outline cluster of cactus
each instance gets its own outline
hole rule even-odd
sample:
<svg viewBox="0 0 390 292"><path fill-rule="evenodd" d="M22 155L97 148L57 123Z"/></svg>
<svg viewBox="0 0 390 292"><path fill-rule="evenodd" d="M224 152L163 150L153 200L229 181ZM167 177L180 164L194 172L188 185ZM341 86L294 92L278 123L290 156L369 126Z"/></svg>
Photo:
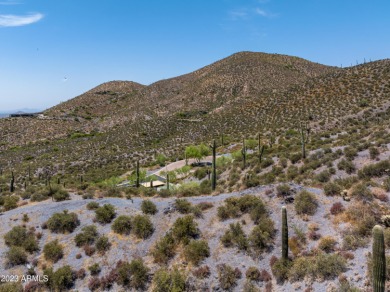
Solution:
<svg viewBox="0 0 390 292"><path fill-rule="evenodd" d="M373 244L372 248L373 260L373 268L372 272L373 278L373 286L374 292L385 292L386 270L386 261L384 241L384 237L383 228L377 224L373 229Z"/></svg>

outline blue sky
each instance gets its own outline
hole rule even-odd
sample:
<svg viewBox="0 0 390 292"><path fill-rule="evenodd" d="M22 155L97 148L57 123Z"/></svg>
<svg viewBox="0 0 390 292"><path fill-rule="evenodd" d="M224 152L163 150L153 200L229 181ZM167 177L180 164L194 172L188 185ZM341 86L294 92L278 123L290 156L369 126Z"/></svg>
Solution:
<svg viewBox="0 0 390 292"><path fill-rule="evenodd" d="M112 80L129 80L145 84L190 72L239 51L254 51L292 55L328 65L345 66L371 60L390 58L390 0L367 1L353 0L207 0L135 0L61 0L0 0L0 111L22 108L46 108L76 96L104 82Z"/></svg>

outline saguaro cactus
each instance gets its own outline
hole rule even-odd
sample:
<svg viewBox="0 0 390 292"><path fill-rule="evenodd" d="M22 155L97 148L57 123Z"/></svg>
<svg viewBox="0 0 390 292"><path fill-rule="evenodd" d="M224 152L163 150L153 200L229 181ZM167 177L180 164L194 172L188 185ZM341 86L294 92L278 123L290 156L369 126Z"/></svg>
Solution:
<svg viewBox="0 0 390 292"><path fill-rule="evenodd" d="M288 230L287 217L287 213L286 208L284 205L282 208L282 258L285 260L289 259L288 258Z"/></svg>
<svg viewBox="0 0 390 292"><path fill-rule="evenodd" d="M140 178L139 165L139 161L137 161L136 166L136 187L139 188L140 186Z"/></svg>
<svg viewBox="0 0 390 292"><path fill-rule="evenodd" d="M259 159L259 163L263 162L262 161L262 157L264 152L264 145L261 145L260 132L258 135L258 143Z"/></svg>
<svg viewBox="0 0 390 292"><path fill-rule="evenodd" d="M14 187L15 180L14 176L14 172L12 172L11 175L10 188L10 192L13 193L15 188Z"/></svg>
<svg viewBox="0 0 390 292"><path fill-rule="evenodd" d="M243 146L241 152L243 160L243 169L247 168L246 167L246 152L247 152L245 144L245 139L243 139Z"/></svg>
<svg viewBox="0 0 390 292"><path fill-rule="evenodd" d="M168 172L166 176L167 189L168 191L170 187L169 183L170 184L169 178L169 174Z"/></svg>
<svg viewBox="0 0 390 292"><path fill-rule="evenodd" d="M377 224L373 229L373 244L372 248L373 260L373 286L374 292L385 292L386 268L386 262L384 242L384 237L383 228Z"/></svg>
<svg viewBox="0 0 390 292"><path fill-rule="evenodd" d="M212 153L213 157L212 160L212 190L214 191L216 188L216 182L217 178L216 169L216 143L214 139L213 141L213 145L210 145L211 150L212 148Z"/></svg>

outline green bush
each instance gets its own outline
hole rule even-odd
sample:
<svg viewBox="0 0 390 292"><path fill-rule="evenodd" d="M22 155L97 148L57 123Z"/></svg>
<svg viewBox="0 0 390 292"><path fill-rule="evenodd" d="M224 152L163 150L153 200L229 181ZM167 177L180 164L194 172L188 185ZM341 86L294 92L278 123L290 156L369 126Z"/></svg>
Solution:
<svg viewBox="0 0 390 292"><path fill-rule="evenodd" d="M303 155L299 152L300 153L292 153L289 157L290 160L292 164L294 164L301 160L302 156Z"/></svg>
<svg viewBox="0 0 390 292"><path fill-rule="evenodd" d="M236 285L237 283L237 279L241 278L241 273L238 269L234 269L230 266L225 264L222 264L217 266L218 272L218 277L219 283L221 288L225 290L229 290L233 289Z"/></svg>
<svg viewBox="0 0 390 292"><path fill-rule="evenodd" d="M58 239L56 239L46 244L43 249L44 256L46 260L50 260L54 262L54 263L61 259L63 256L63 247L58 241Z"/></svg>
<svg viewBox="0 0 390 292"><path fill-rule="evenodd" d="M0 292L23 292L23 291L27 292L26 289L23 289L23 286L21 282L7 282L5 283L1 283L0 286Z"/></svg>
<svg viewBox="0 0 390 292"><path fill-rule="evenodd" d="M301 214L314 215L317 209L318 204L316 199L314 195L306 190L302 190L296 197L294 203L295 209L297 213L297 214Z"/></svg>
<svg viewBox="0 0 390 292"><path fill-rule="evenodd" d="M182 214L187 214L192 212L193 205L192 207L192 205L188 200L184 199L176 199L174 205L177 211Z"/></svg>
<svg viewBox="0 0 390 292"><path fill-rule="evenodd" d="M80 247L85 245L89 245L93 244L98 236L98 234L97 229L95 225L90 225L82 228L82 232L78 234L75 236L75 240L76 246Z"/></svg>
<svg viewBox="0 0 390 292"><path fill-rule="evenodd" d="M327 170L325 170L321 172L316 175L315 178L317 180L320 182L325 183L329 181L331 176L331 173Z"/></svg>
<svg viewBox="0 0 390 292"><path fill-rule="evenodd" d="M95 210L100 207L99 203L98 203L94 201L90 202L86 205L87 206L85 207L89 210Z"/></svg>
<svg viewBox="0 0 390 292"><path fill-rule="evenodd" d="M342 159L337 165L338 169L340 170L344 170L347 174L351 174L355 172L356 168L353 162L345 159Z"/></svg>
<svg viewBox="0 0 390 292"><path fill-rule="evenodd" d="M380 153L377 147L372 146L372 147L369 148L369 152L371 160L372 159L374 159L378 157Z"/></svg>
<svg viewBox="0 0 390 292"><path fill-rule="evenodd" d="M176 269L172 270L174 271L169 271L165 269L161 269L157 271L156 272L153 279L153 292L184 292L186 289L186 280L185 276Z"/></svg>
<svg viewBox="0 0 390 292"><path fill-rule="evenodd" d="M174 239L178 242L181 242L187 245L190 240L199 236L199 232L197 223L194 220L193 216L189 215L177 219L173 225L172 230L172 235Z"/></svg>
<svg viewBox="0 0 390 292"><path fill-rule="evenodd" d="M319 240L318 247L321 250L327 252L325 253L333 252L335 247L337 244L337 242L333 237L329 236L324 236Z"/></svg>
<svg viewBox="0 0 390 292"><path fill-rule="evenodd" d="M62 267L55 271L52 275L52 282L54 286L55 289L61 291L71 289L74 284L75 279L74 274L70 266L66 266Z"/></svg>
<svg viewBox="0 0 390 292"><path fill-rule="evenodd" d="M56 201L61 201L68 200L70 199L70 195L66 190L62 189L59 190L53 194L53 199Z"/></svg>
<svg viewBox="0 0 390 292"><path fill-rule="evenodd" d="M272 239L275 233L274 224L274 222L269 218L264 218L264 219L260 221L258 225L254 227L249 237L250 246L251 246L256 253L260 253L262 252L267 248L268 248L272 241Z"/></svg>
<svg viewBox="0 0 390 292"><path fill-rule="evenodd" d="M4 196L3 208L5 211L9 211L9 210L17 208L17 204L19 200L19 197L17 196Z"/></svg>
<svg viewBox="0 0 390 292"><path fill-rule="evenodd" d="M156 206L153 202L148 200L143 200L141 204L141 209L143 213L153 215L157 213L158 211Z"/></svg>
<svg viewBox="0 0 390 292"><path fill-rule="evenodd" d="M101 271L100 265L98 263L94 263L94 264L88 267L88 269L93 277L94 274L95 275L99 274Z"/></svg>
<svg viewBox="0 0 390 292"><path fill-rule="evenodd" d="M210 250L207 241L202 240L198 241L196 240L192 240L184 249L184 256L186 260L186 261L190 262L195 265L197 265L205 258L210 256Z"/></svg>
<svg viewBox="0 0 390 292"><path fill-rule="evenodd" d="M261 199L253 195L245 195L239 198L235 197L232 197L225 200L225 205L219 206L217 210L217 214L220 220L225 220L229 218L236 218L246 213L250 214L252 220L256 223L264 216L268 213L267 212L265 205Z"/></svg>
<svg viewBox="0 0 390 292"><path fill-rule="evenodd" d="M249 245L248 242L247 238L242 228L241 224L239 222L235 223L230 223L229 228L221 238L221 240L222 244L226 247L230 247L234 246L238 248L240 250L247 250Z"/></svg>
<svg viewBox="0 0 390 292"><path fill-rule="evenodd" d="M106 204L100 207L95 210L96 218L97 221L102 224L109 223L114 219L116 215L115 208L113 205L109 204Z"/></svg>
<svg viewBox="0 0 390 292"><path fill-rule="evenodd" d="M253 267L249 267L246 272L246 278L252 281L259 281L261 278L261 274L258 268L251 266Z"/></svg>
<svg viewBox="0 0 390 292"><path fill-rule="evenodd" d="M21 226L14 226L9 232L4 235L4 240L6 245L9 246L17 246L22 247L27 251L31 253L39 250L38 243L33 233L28 232L27 229Z"/></svg>
<svg viewBox="0 0 390 292"><path fill-rule="evenodd" d="M167 233L164 237L157 241L154 247L151 252L156 263L161 263L166 264L175 254L175 248L176 246L175 241L171 233Z"/></svg>
<svg viewBox="0 0 390 292"><path fill-rule="evenodd" d="M25 251L22 247L18 246L11 246L9 250L6 253L7 264L10 266L22 265L23 264L27 263L27 255Z"/></svg>
<svg viewBox="0 0 390 292"><path fill-rule="evenodd" d="M372 201L373 199L373 195L371 192L364 183L359 183L352 188L351 195L352 197L362 201Z"/></svg>
<svg viewBox="0 0 390 292"><path fill-rule="evenodd" d="M65 209L63 213L56 213L51 216L47 222L47 226L49 230L56 233L63 232L61 233L69 232L73 232L76 227L80 225L77 214L73 213L67 213L69 212Z"/></svg>
<svg viewBox="0 0 390 292"><path fill-rule="evenodd" d="M102 235L102 236L97 239L95 245L97 250L101 253L103 253L109 250L111 246L111 245L107 236Z"/></svg>
<svg viewBox="0 0 390 292"><path fill-rule="evenodd" d="M284 196L282 197L286 196L291 195L291 189L289 185L285 184L280 184L282 185L278 185L276 189L276 194L279 196Z"/></svg>
<svg viewBox="0 0 390 292"><path fill-rule="evenodd" d="M324 185L324 191L325 195L330 196L340 195L342 188L337 184L333 182L329 182Z"/></svg>
<svg viewBox="0 0 390 292"><path fill-rule="evenodd" d="M132 229L132 219L130 216L124 215L120 215L122 216L118 216L114 221L111 227L112 230L116 233L120 234L129 235Z"/></svg>
<svg viewBox="0 0 390 292"><path fill-rule="evenodd" d="M150 219L147 215L137 215L133 217L132 222L132 230L137 237L143 239L145 239L152 235L154 231L154 228L152 223Z"/></svg>
<svg viewBox="0 0 390 292"><path fill-rule="evenodd" d="M349 160L352 160L357 156L358 152L357 154L357 149L353 147L352 147L349 146L344 148L344 153L345 157Z"/></svg>
<svg viewBox="0 0 390 292"><path fill-rule="evenodd" d="M380 177L386 174L388 169L390 169L390 162L389 160L385 160L379 162L375 164L371 164L363 167L358 173L359 178L363 179L365 178Z"/></svg>
<svg viewBox="0 0 390 292"><path fill-rule="evenodd" d="M143 260L139 259L136 259L132 260L129 266L129 270L131 275L130 282L130 286L135 288L136 289L143 289L146 285L149 280L149 268L144 264Z"/></svg>
<svg viewBox="0 0 390 292"><path fill-rule="evenodd" d="M207 173L207 169L202 167L201 168L197 168L194 173L194 177L195 177L199 180L201 180L206 177Z"/></svg>
<svg viewBox="0 0 390 292"><path fill-rule="evenodd" d="M274 276L278 282L282 282L286 280L288 278L288 274L291 266L292 266L292 262L290 260L286 260L282 258L279 259L278 258L272 266L271 269Z"/></svg>

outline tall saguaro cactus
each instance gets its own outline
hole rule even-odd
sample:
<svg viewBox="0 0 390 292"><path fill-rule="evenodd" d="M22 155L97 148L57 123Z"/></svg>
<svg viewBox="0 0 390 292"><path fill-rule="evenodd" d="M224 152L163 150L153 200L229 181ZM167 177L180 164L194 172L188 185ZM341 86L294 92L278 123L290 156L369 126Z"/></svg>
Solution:
<svg viewBox="0 0 390 292"><path fill-rule="evenodd" d="M217 175L216 172L216 142L214 138L213 143L213 145L210 145L210 147L212 150L212 156L213 154L212 163L212 190L214 191L216 188Z"/></svg>
<svg viewBox="0 0 390 292"><path fill-rule="evenodd" d="M166 176L167 189L168 191L170 187L169 174L168 172Z"/></svg>
<svg viewBox="0 0 390 292"><path fill-rule="evenodd" d="M246 167L246 152L247 152L245 143L245 139L243 139L243 146L241 152L243 160L243 169L247 168Z"/></svg>
<svg viewBox="0 0 390 292"><path fill-rule="evenodd" d="M288 260L288 232L287 215L287 211L285 206L283 206L282 209L282 257L284 260Z"/></svg>
<svg viewBox="0 0 390 292"><path fill-rule="evenodd" d="M384 242L384 237L383 228L377 224L373 229L373 244L372 248L373 260L373 286L374 292L385 292L386 268L386 262Z"/></svg>
<svg viewBox="0 0 390 292"><path fill-rule="evenodd" d="M137 161L136 166L136 187L139 188L140 186L140 178L139 165L139 161Z"/></svg>
<svg viewBox="0 0 390 292"><path fill-rule="evenodd" d="M12 172L11 175L10 188L10 192L13 193L14 191L14 182L15 184L14 172Z"/></svg>

